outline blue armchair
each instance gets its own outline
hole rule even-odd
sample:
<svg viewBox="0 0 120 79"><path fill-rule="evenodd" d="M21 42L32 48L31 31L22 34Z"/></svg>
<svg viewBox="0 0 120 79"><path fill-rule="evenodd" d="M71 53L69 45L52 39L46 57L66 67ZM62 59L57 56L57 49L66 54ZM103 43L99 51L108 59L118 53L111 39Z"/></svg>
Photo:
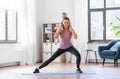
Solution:
<svg viewBox="0 0 120 79"><path fill-rule="evenodd" d="M113 59L114 61L114 66L118 66L118 59L120 59L120 47L118 47L117 51L113 51L109 49L112 47L115 43L116 45L116 42L120 41L120 40L114 40L110 41L108 45L104 46L98 46L98 52L101 59L102 57L103 61L102 65L104 65L105 61L105 59Z"/></svg>

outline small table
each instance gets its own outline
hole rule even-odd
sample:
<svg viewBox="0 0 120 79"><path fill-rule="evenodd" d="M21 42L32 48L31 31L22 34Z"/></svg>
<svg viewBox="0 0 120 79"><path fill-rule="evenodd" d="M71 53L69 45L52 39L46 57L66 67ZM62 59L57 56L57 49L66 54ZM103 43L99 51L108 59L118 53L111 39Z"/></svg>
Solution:
<svg viewBox="0 0 120 79"><path fill-rule="evenodd" d="M95 56L96 64L98 64L97 57L96 51L97 53L97 51L92 49L88 49L86 50L87 52L86 57L85 64L87 64L87 59L89 51L90 52L94 52Z"/></svg>

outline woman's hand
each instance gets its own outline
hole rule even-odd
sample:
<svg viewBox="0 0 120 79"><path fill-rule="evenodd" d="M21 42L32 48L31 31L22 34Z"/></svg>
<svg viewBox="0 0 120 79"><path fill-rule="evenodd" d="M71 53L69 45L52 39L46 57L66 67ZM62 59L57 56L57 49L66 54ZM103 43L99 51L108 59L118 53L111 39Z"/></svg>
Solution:
<svg viewBox="0 0 120 79"><path fill-rule="evenodd" d="M72 26L69 26L69 31L72 32L73 30Z"/></svg>
<svg viewBox="0 0 120 79"><path fill-rule="evenodd" d="M59 30L63 30L62 24L60 23L58 28Z"/></svg>
<svg viewBox="0 0 120 79"><path fill-rule="evenodd" d="M58 37L62 31L62 29L63 29L61 25L60 25L54 35L54 39L58 38Z"/></svg>
<svg viewBox="0 0 120 79"><path fill-rule="evenodd" d="M77 39L77 35L73 29L71 25L69 28L70 33L71 32L74 39Z"/></svg>

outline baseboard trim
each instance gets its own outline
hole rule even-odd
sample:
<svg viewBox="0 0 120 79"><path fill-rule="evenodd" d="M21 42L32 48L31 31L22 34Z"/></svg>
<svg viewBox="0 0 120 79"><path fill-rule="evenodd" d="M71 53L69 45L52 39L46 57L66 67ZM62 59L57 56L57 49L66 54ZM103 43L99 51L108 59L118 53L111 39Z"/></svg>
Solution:
<svg viewBox="0 0 120 79"><path fill-rule="evenodd" d="M0 63L0 67L5 67L12 66L16 66L20 65L20 62L11 62L7 63Z"/></svg>

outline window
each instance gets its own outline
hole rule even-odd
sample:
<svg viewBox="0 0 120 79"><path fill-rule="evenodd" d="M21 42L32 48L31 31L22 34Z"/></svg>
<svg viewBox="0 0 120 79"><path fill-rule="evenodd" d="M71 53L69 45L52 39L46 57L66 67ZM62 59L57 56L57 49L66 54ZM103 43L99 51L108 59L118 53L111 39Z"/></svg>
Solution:
<svg viewBox="0 0 120 79"><path fill-rule="evenodd" d="M89 42L104 41L115 39L118 39L118 37L114 37L114 34L112 30L111 31L111 26L109 26L111 22L117 23L116 18L114 17L118 16L116 17L120 17L120 0L87 0L89 1L88 4L88 29L89 27L88 31L89 37L88 36Z"/></svg>
<svg viewBox="0 0 120 79"><path fill-rule="evenodd" d="M0 42L17 42L17 15L15 11L10 10L0 9Z"/></svg>

